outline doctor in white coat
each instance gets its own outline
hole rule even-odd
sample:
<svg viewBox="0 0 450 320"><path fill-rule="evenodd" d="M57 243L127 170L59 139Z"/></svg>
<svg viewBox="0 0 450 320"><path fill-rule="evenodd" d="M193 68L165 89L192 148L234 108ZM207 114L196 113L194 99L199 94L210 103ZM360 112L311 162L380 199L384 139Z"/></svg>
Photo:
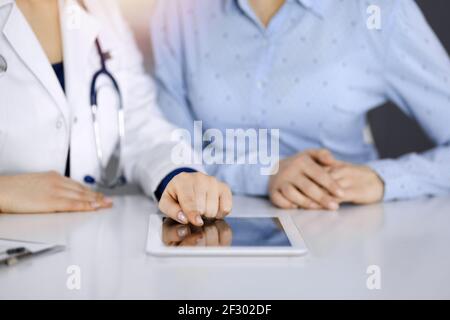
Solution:
<svg viewBox="0 0 450 320"><path fill-rule="evenodd" d="M107 0L0 0L0 212L21 213L89 211L110 207L113 201L87 187L87 183L112 186L126 180L140 185L147 195L158 199L162 211L181 223L201 226L204 218L224 218L231 210L232 202L230 189L224 184L202 173L202 169L195 166L181 167L171 160L175 144L171 139L173 128L161 115L155 103L155 88L150 78L145 74L140 53L115 1ZM98 79L93 78L100 71Z"/></svg>

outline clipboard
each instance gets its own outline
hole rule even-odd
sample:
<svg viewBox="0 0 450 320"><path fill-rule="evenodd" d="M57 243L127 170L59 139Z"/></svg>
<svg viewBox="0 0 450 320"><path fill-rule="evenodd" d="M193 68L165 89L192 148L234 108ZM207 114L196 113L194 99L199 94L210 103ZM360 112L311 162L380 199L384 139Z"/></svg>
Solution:
<svg viewBox="0 0 450 320"><path fill-rule="evenodd" d="M6 239L0 239L0 265L4 265L11 266L17 264L20 260L34 256L46 253L56 252L63 251L66 247L59 245L49 244L34 242L22 241Z"/></svg>

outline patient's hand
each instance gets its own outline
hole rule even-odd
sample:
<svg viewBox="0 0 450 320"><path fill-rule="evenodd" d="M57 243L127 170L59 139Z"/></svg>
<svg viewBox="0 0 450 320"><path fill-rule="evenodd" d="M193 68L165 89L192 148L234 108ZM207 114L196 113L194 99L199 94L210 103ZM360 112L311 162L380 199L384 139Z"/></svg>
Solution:
<svg viewBox="0 0 450 320"><path fill-rule="evenodd" d="M348 202L356 204L370 204L382 201L384 194L384 183L374 170L369 167L342 163L330 169L330 173L333 178L345 192L345 196L340 200L343 202Z"/></svg>
<svg viewBox="0 0 450 320"><path fill-rule="evenodd" d="M163 227L162 238L164 243L169 246L184 246L217 247L227 247L231 245L232 241L232 231L228 224L224 220L207 221L203 227L190 226L181 224L171 219L164 220Z"/></svg>
<svg viewBox="0 0 450 320"><path fill-rule="evenodd" d="M105 198L102 194L95 192L80 184L55 172L50 172L46 173L28 174L13 176L4 176L0 177L0 212L7 213L45 213L94 211L103 208L108 208L112 206L112 201Z"/></svg>
<svg viewBox="0 0 450 320"><path fill-rule="evenodd" d="M269 188L270 200L277 206L284 209L293 209L297 208L310 209L320 209L337 210L339 207L340 199L346 197L343 188L332 178L327 166L339 164L327 150L310 150L287 159L280 161L280 168L278 173L271 178Z"/></svg>
<svg viewBox="0 0 450 320"><path fill-rule="evenodd" d="M182 173L173 178L167 187L160 200L159 209L168 216L182 224L192 224L198 226L203 226L204 222L202 217L213 219L222 219L230 213L232 208L232 194L228 186L214 178L201 173Z"/></svg>

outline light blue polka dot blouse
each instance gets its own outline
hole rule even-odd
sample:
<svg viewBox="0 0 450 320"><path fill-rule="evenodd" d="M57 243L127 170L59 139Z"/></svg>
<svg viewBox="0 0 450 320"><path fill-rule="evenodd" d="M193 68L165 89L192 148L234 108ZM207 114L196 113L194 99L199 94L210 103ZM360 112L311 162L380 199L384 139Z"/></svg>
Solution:
<svg viewBox="0 0 450 320"><path fill-rule="evenodd" d="M287 0L266 29L258 20L246 0L159 0L151 24L155 64L155 77L159 86L159 103L166 116L178 126L192 129L194 120L202 120L204 129L215 128L224 131L231 128L280 128L280 157L288 157L309 148L327 148L340 159L354 163L370 165L386 182L385 200L406 199L421 196L450 193L450 58L413 0L339 0ZM424 154L411 154L395 160L379 160L374 145L367 137L366 113L388 101L394 101L406 113L418 121L439 147ZM214 165L207 167L207 171L230 184L234 192L240 194L267 195L269 177L261 175L259 165ZM368 28L367 22L370 17L366 9L372 4L380 7L381 29Z"/></svg>

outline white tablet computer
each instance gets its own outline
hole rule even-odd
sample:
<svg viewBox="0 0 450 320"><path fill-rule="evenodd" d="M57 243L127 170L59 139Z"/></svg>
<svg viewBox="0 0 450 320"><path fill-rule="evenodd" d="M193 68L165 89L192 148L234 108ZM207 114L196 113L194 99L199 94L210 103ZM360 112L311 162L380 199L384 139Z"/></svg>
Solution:
<svg viewBox="0 0 450 320"><path fill-rule="evenodd" d="M150 218L147 248L147 252L154 256L299 256L307 253L307 249L299 231L292 220L291 216L287 214L274 217L229 217L224 220L207 221L203 227L185 226L158 214L152 214Z"/></svg>

